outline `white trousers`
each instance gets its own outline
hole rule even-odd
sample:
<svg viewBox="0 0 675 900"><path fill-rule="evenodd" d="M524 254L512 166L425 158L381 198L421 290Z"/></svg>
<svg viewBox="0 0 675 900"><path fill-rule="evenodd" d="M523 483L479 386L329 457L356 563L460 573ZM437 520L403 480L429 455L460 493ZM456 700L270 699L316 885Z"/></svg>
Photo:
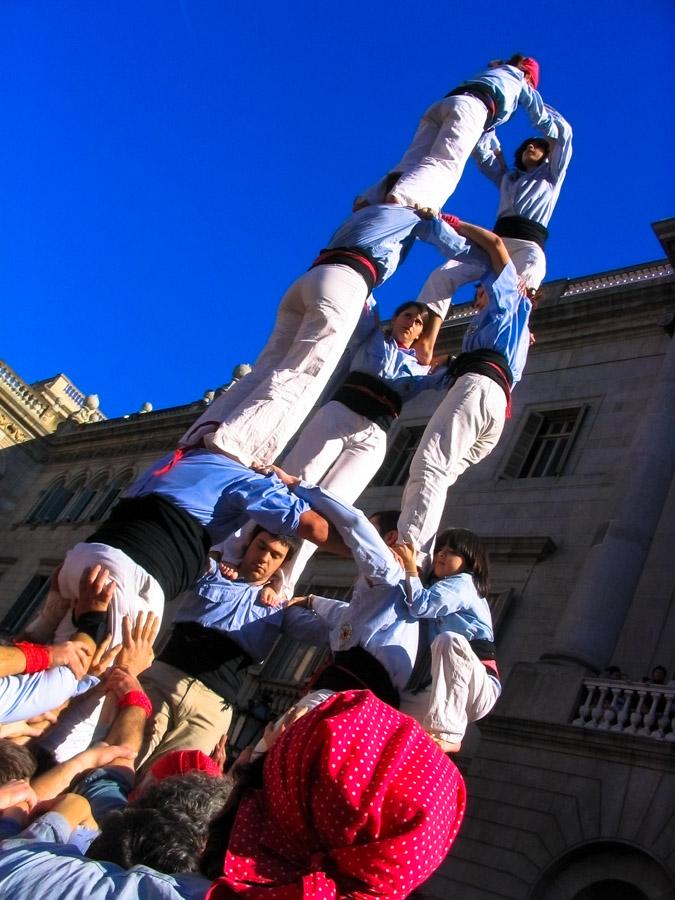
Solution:
<svg viewBox="0 0 675 900"><path fill-rule="evenodd" d="M302 430L295 445L284 459L282 466L289 474L298 475L308 483L320 485L348 503L353 503L365 489L381 466L386 454L387 436L385 431L366 417L351 410L340 402L330 401L317 411ZM308 561L316 550L316 544L305 540L286 568L282 567L284 582L284 593L291 595Z"/></svg>
<svg viewBox="0 0 675 900"><path fill-rule="evenodd" d="M409 476L402 496L402 509L398 527L400 539L412 543L419 551L418 561L423 564L430 552L434 538L439 527L448 489L469 466L477 463L491 452L496 445L503 429L506 409L506 397L502 388L486 376L470 373L459 377L444 398L429 421L411 463Z"/></svg>
<svg viewBox="0 0 675 900"><path fill-rule="evenodd" d="M428 305L430 309L442 319L446 316L453 297L458 288L467 283L479 280L483 273L482 267L475 262L451 260L433 271L427 279L419 295L418 299ZM528 288L538 288L545 277L546 269L546 260L544 252L535 242L504 237L503 239L516 270Z"/></svg>
<svg viewBox="0 0 675 900"><path fill-rule="evenodd" d="M113 636L112 645L122 643L122 621L125 615L130 616L133 625L139 612L152 612L162 618L164 606L164 594L158 582L121 550L104 544L94 543L78 543L67 553L58 577L59 592L63 598L73 601L78 597L81 576L85 568L99 564L108 569L116 587L109 609L108 618L109 631ZM49 746L59 762L66 760L88 747L92 740L100 716L103 699L93 706L84 700L81 707L82 715L79 719L76 708L70 715L63 716L49 737ZM74 634L70 609L57 628L54 640L58 643L68 640Z"/></svg>
<svg viewBox="0 0 675 900"><path fill-rule="evenodd" d="M468 641L464 636L451 632L446 632L437 636L431 644L432 672L432 683L429 688L416 694L403 691L401 698L401 711L415 718L429 732L450 743L461 742L468 724L484 717L493 708L500 694L500 688L495 680L489 676L485 667L473 652Z"/></svg>
<svg viewBox="0 0 675 900"><path fill-rule="evenodd" d="M409 147L398 165L392 169L403 173L391 191L392 196L403 205L418 205L436 210L441 209L450 195L455 191L467 160L484 130L487 114L486 106L475 97L463 95L444 98L433 105L425 112Z"/></svg>
<svg viewBox="0 0 675 900"><path fill-rule="evenodd" d="M202 442L208 449L233 455L246 465L256 462L265 465L272 464L312 409L335 368L356 326L368 293L368 287L363 277L347 265L322 265L309 270L290 287L280 304L274 329L252 372L214 401L181 439L182 446L194 446Z"/></svg>

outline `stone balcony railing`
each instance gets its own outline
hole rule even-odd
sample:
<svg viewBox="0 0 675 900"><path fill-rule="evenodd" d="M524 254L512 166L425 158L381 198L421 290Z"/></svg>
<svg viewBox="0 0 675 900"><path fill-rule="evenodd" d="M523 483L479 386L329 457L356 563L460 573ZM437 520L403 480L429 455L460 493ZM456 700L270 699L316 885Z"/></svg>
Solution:
<svg viewBox="0 0 675 900"><path fill-rule="evenodd" d="M572 724L590 730L619 733L650 738L659 741L675 742L675 685L664 686L649 684L601 679L584 679L585 697Z"/></svg>

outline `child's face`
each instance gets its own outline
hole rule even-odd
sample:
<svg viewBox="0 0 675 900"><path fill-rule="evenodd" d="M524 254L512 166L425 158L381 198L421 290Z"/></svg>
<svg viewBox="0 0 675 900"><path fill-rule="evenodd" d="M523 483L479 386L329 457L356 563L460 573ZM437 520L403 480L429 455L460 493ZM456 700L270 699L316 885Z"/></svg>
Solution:
<svg viewBox="0 0 675 900"><path fill-rule="evenodd" d="M466 570L464 558L451 547L447 546L435 551L433 559L433 570L435 577L440 578L450 577Z"/></svg>
<svg viewBox="0 0 675 900"><path fill-rule="evenodd" d="M391 329L392 337L399 343L409 348L420 335L424 327L424 321L420 313L419 309L413 306L404 310L395 317L391 323Z"/></svg>

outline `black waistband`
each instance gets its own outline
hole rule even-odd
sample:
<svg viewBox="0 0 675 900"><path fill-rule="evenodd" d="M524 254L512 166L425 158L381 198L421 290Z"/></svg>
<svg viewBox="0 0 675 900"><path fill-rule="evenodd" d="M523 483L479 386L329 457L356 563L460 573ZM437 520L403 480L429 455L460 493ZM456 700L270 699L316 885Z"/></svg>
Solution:
<svg viewBox="0 0 675 900"><path fill-rule="evenodd" d="M344 248L324 249L320 251L319 255L313 262L310 269L323 264L335 265L345 265L351 268L363 277L367 285L369 295L379 279L379 270L375 262L369 258L362 248Z"/></svg>
<svg viewBox="0 0 675 900"><path fill-rule="evenodd" d="M102 543L120 549L157 580L163 590L166 602L171 600L191 585L202 572L206 564L211 541L205 528L192 516L165 497L153 493L139 497L123 498L113 508L109 516L85 542Z"/></svg>
<svg viewBox="0 0 675 900"><path fill-rule="evenodd" d="M513 375L504 355L497 351L486 349L480 349L472 351L463 352L449 363L449 374L455 378L468 373L484 375L502 386L508 398L510 389L513 383Z"/></svg>
<svg viewBox="0 0 675 900"><path fill-rule="evenodd" d="M175 624L168 642L166 646L157 658L164 663L171 665L190 676L198 679L229 702L233 702L244 677L246 668L253 663L253 659L224 632L193 622L183 622ZM241 672L241 676L237 677L237 672Z"/></svg>
<svg viewBox="0 0 675 900"><path fill-rule="evenodd" d="M501 216L497 221L493 229L496 234L503 237L530 241L535 243L543 249L546 241L549 235L548 229L542 225L525 217L517 216Z"/></svg>
<svg viewBox="0 0 675 900"><path fill-rule="evenodd" d="M449 92L445 97L466 95L474 97L482 102L488 113L484 127L485 132L492 128L497 117L497 106L496 101L488 87L479 83L475 83L469 85L461 86Z"/></svg>
<svg viewBox="0 0 675 900"><path fill-rule="evenodd" d="M324 669L320 673L313 682L312 689L317 690L322 688L338 691L367 688L385 703L398 709L400 704L400 696L386 669L378 660L362 647L357 646L345 651L337 651L333 656L333 661Z"/></svg>
<svg viewBox="0 0 675 900"><path fill-rule="evenodd" d="M399 395L385 383L381 380L368 374L359 372L350 372L343 383L331 399L341 403L354 412L364 416L387 432L394 421L400 414L402 406L402 401Z"/></svg>
<svg viewBox="0 0 675 900"><path fill-rule="evenodd" d="M496 646L494 642L486 639L474 639L469 642L472 650L481 661L486 660L492 660L496 659Z"/></svg>

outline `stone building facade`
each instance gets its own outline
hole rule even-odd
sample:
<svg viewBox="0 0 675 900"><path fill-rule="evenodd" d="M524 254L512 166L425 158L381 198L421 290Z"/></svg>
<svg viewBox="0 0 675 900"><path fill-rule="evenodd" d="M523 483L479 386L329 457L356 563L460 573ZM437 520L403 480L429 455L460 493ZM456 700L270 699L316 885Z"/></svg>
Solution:
<svg viewBox="0 0 675 900"><path fill-rule="evenodd" d="M675 685L644 684L640 677L658 663L665 665L671 680L675 663L675 342L675 219L654 225L668 259L576 279L550 282L531 324L536 340L500 444L489 457L464 475L449 493L443 524L467 526L486 538L492 558L492 602L505 690L494 712L468 734L459 762L468 782L469 803L466 821L449 859L417 896L469 900L663 900L675 896ZM7 448L0 472L0 614L6 627L17 627L43 589L50 570L70 545L85 536L135 474L169 448L202 407L202 403L75 426ZM285 639L251 678L241 705L255 716L241 715L233 738L243 741L260 720L290 701L322 653ZM386 463L359 503L367 512L397 508L411 455L437 398L427 393L405 410L392 436ZM305 587L344 597L355 574L351 563L317 553L305 575ZM458 307L440 331L443 350L456 352L471 311ZM611 663L630 675L627 681L601 675Z"/></svg>

